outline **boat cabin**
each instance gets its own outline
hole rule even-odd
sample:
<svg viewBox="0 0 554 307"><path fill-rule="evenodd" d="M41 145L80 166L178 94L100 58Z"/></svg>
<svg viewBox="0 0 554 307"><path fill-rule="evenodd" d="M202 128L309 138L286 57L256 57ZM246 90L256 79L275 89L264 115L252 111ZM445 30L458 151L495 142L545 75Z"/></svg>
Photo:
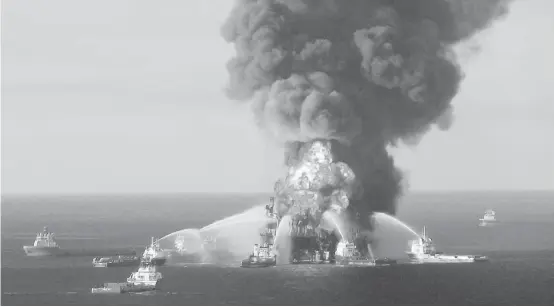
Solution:
<svg viewBox="0 0 554 307"><path fill-rule="evenodd" d="M49 232L48 227L44 227L43 231L37 234L36 238L33 245L36 247L58 247L58 245L55 240L54 237L54 233Z"/></svg>
<svg viewBox="0 0 554 307"><path fill-rule="evenodd" d="M137 285L153 285L155 286L158 281L162 278L162 274L156 270L155 266L148 262L141 262L139 269L135 272L131 273L128 279L127 277L127 282Z"/></svg>
<svg viewBox="0 0 554 307"><path fill-rule="evenodd" d="M419 239L411 241L411 248L410 253L416 255L432 255L441 254L441 253L437 251L433 242L431 238L427 236L426 232L426 228L424 227L421 235Z"/></svg>

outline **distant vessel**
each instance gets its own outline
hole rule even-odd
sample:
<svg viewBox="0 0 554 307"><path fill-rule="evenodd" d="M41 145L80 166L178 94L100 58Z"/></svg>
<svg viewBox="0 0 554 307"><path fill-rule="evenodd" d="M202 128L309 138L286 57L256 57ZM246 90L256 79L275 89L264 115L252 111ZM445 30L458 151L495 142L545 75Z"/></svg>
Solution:
<svg viewBox="0 0 554 307"><path fill-rule="evenodd" d="M100 254L107 255L136 255L136 250L129 248L96 248L74 249L62 249L56 242L54 234L48 230L48 227L44 227L43 231L37 234L36 238L33 245L23 246L24 251L27 256L94 256Z"/></svg>
<svg viewBox="0 0 554 307"><path fill-rule="evenodd" d="M120 293L127 293L151 291L158 289L158 283L163 277L161 273L157 271L155 266L150 262L142 261L138 270L130 275L126 283L106 283L99 287L92 288L90 292L99 294Z"/></svg>
<svg viewBox="0 0 554 307"><path fill-rule="evenodd" d="M495 215L496 215L495 211L489 209L489 210L486 211L483 217L484 218L479 219L480 223L479 226L488 226L496 223L497 221Z"/></svg>
<svg viewBox="0 0 554 307"><path fill-rule="evenodd" d="M94 267L113 267L132 266L140 264L140 257L136 256L122 256L121 255L114 257L97 257L93 259L92 263Z"/></svg>
<svg viewBox="0 0 554 307"><path fill-rule="evenodd" d="M61 254L60 248L54 238L54 233L49 232L48 227L44 227L43 231L37 234L36 238L32 246L22 246L27 256L55 256Z"/></svg>
<svg viewBox="0 0 554 307"><path fill-rule="evenodd" d="M411 262L414 263L460 263L479 262L488 261L488 258L484 256L464 255L446 255L436 251L435 245L433 244L432 239L427 236L425 226L419 239L411 241L411 250L407 252Z"/></svg>
<svg viewBox="0 0 554 307"><path fill-rule="evenodd" d="M165 251L161 249L159 244L157 240L154 240L154 237L152 237L150 246L146 248L142 256L142 260L143 259L150 262L155 265L164 265L167 260L167 256Z"/></svg>

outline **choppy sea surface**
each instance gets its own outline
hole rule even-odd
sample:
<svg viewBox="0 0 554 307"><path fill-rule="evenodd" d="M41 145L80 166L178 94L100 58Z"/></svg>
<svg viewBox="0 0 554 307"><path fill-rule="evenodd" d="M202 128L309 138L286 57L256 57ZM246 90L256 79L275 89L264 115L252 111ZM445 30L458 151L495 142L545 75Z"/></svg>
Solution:
<svg viewBox="0 0 554 307"><path fill-rule="evenodd" d="M226 265L172 265L159 268L164 275L159 292L151 294L92 295L91 287L106 282L123 282L136 267L92 269L90 257L29 258L24 256L22 245L32 244L36 232L47 226L56 233L60 246L68 248L144 247L152 236L160 237L180 229L200 227L266 202L268 195L218 195L196 194L174 195L38 196L3 197L1 206L2 266L1 275L2 305L292 305L554 305L554 192L457 192L409 194L400 199L397 217L419 232L424 225L439 249L446 253L461 254L467 253L488 255L491 259L490 263L470 264L453 264L401 265L376 268L358 268L327 265L292 265L260 269L244 269L233 263ZM410 234L400 227L380 222L376 231L376 255L404 259ZM486 209L495 209L499 223L493 227L478 227L478 221ZM221 231L232 232L235 226L230 225Z"/></svg>

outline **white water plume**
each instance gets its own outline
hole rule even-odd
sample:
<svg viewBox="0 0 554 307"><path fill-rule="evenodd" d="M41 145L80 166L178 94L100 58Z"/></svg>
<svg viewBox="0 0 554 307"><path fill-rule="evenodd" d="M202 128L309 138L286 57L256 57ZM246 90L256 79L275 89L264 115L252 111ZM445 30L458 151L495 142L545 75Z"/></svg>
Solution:
<svg viewBox="0 0 554 307"><path fill-rule="evenodd" d="M282 218L277 229L275 238L274 243L275 254L277 255L277 264L288 264L289 259L292 252L292 244L291 240L290 233L291 216L287 215Z"/></svg>
<svg viewBox="0 0 554 307"><path fill-rule="evenodd" d="M257 205L243 212L223 219L215 222L200 229L192 228L180 230L169 234L158 240L162 249L175 250L178 243L181 245L179 249L184 250L188 253L204 253L205 240L215 240L216 244L216 249L225 249L232 254L236 256L246 256L251 249L253 244L258 243L260 230L267 225L269 219L265 214L265 205Z"/></svg>
<svg viewBox="0 0 554 307"><path fill-rule="evenodd" d="M344 226L337 214L334 212L328 210L323 213L322 220L328 222L332 228L332 230L335 230L340 235L340 239L342 240L346 239L345 236ZM324 226L326 225L321 225Z"/></svg>
<svg viewBox="0 0 554 307"><path fill-rule="evenodd" d="M368 245L368 251L372 261L375 261L375 257L373 251L373 249L369 243Z"/></svg>
<svg viewBox="0 0 554 307"><path fill-rule="evenodd" d="M410 240L419 238L419 234L406 224L395 217L381 212L373 213L374 228L372 234L372 242L373 252L378 258L382 257L386 257L398 259L407 257L406 252L408 249Z"/></svg>
<svg viewBox="0 0 554 307"><path fill-rule="evenodd" d="M408 231L416 237L420 238L420 235L410 227L406 224L395 217L381 212L375 212L374 215L377 225L381 225L381 223L388 223L399 226L404 229Z"/></svg>

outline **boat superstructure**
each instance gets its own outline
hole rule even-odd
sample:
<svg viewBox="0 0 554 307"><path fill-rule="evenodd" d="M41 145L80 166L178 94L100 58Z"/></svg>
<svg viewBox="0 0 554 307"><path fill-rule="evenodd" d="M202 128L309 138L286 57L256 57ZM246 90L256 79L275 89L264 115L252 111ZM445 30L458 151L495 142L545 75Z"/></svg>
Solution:
<svg viewBox="0 0 554 307"><path fill-rule="evenodd" d="M167 256L165 251L161 249L161 248L157 239L156 241L153 236L151 239L151 245L146 248L142 256L142 259L146 261L150 262L155 265L164 265L167 260Z"/></svg>
<svg viewBox="0 0 554 307"><path fill-rule="evenodd" d="M137 271L132 273L127 279L127 283L136 286L152 287L154 290L157 286L159 281L163 278L162 273L158 272L155 265L148 261L141 261L140 265Z"/></svg>
<svg viewBox="0 0 554 307"><path fill-rule="evenodd" d="M348 241L341 241L337 244L337 248L335 254L336 263L342 265L369 266L386 266L398 263L396 260L385 258L375 258L372 251L370 244L367 244L366 248L360 248L355 242L359 244L368 243L360 239L356 240L355 238L354 242Z"/></svg>
<svg viewBox="0 0 554 307"><path fill-rule="evenodd" d="M148 261L141 261L138 270L134 272L127 278L127 282L117 283L105 283L100 286L92 288L90 292L97 294L106 294L129 293L150 291L154 291L158 289L160 280L163 278L162 274L158 272L155 265Z"/></svg>
<svg viewBox="0 0 554 307"><path fill-rule="evenodd" d="M409 258L412 263L460 263L479 262L486 261L489 259L485 256L463 255L447 255L437 251L435 246L431 238L427 236L426 229L425 226L419 239L411 241L410 249L407 253Z"/></svg>
<svg viewBox="0 0 554 307"><path fill-rule="evenodd" d="M55 242L54 234L47 229L49 228L45 226L42 232L38 233L32 246L24 246L23 248L27 256L53 256L57 255L61 253L60 248L56 241Z"/></svg>
<svg viewBox="0 0 554 307"><path fill-rule="evenodd" d="M483 217L480 219L478 220L480 221L479 226L489 226L494 224L497 222L496 217L496 213L494 210L490 209L488 211L487 209Z"/></svg>
<svg viewBox="0 0 554 307"><path fill-rule="evenodd" d="M366 255L362 255L360 251L359 251L354 243L347 241L342 241L337 244L337 249L335 255L337 264L346 265L356 265L375 266L374 260Z"/></svg>

